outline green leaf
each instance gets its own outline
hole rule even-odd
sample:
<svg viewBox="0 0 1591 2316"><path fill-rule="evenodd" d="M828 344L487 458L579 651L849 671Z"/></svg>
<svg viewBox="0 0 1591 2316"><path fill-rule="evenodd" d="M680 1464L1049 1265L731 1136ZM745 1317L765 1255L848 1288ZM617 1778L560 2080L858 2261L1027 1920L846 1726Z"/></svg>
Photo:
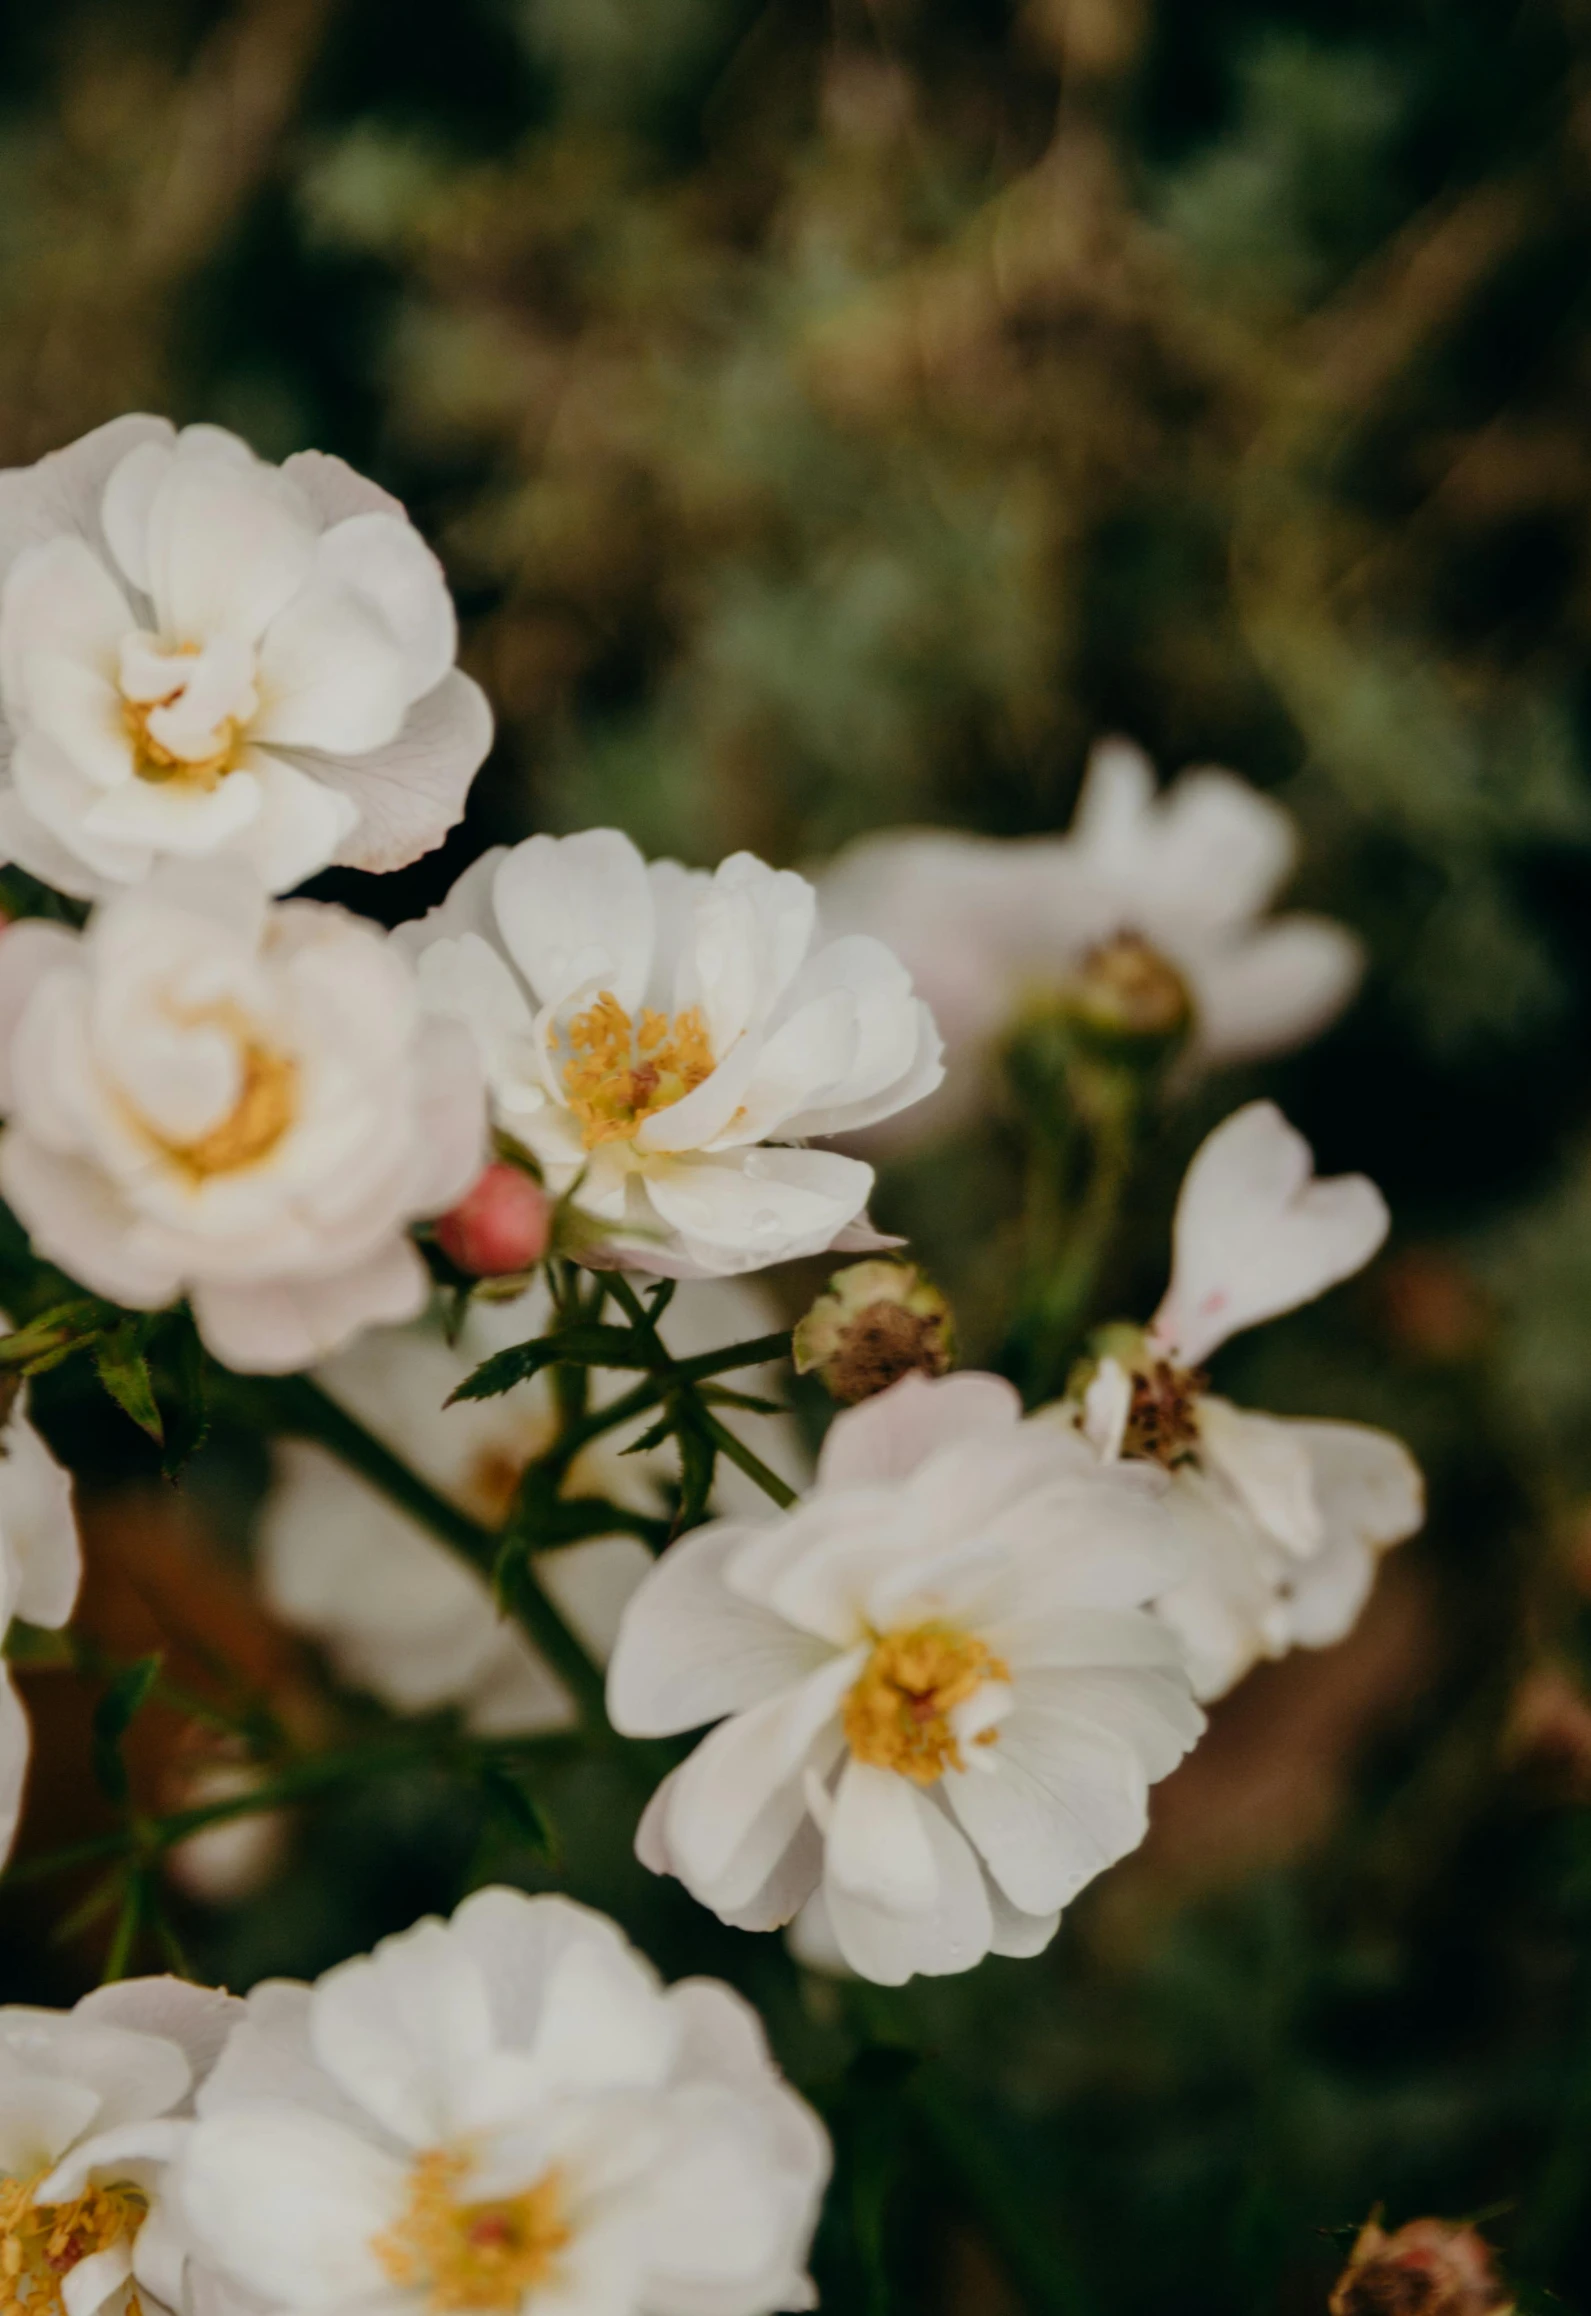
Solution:
<svg viewBox="0 0 1591 2316"><path fill-rule="evenodd" d="M76 1297L55 1305L0 1340L0 1369L26 1375L40 1374L56 1366L101 1335L119 1317L114 1307L95 1297Z"/></svg>
<svg viewBox="0 0 1591 2316"><path fill-rule="evenodd" d="M717 1446L706 1430L690 1419L691 1410L683 1410L677 1433L681 1463L681 1483L679 1504L674 1524L676 1534L699 1524L705 1518L716 1474Z"/></svg>
<svg viewBox="0 0 1591 2316"><path fill-rule="evenodd" d="M667 1441L674 1433L676 1426L674 1414L665 1411L640 1437L619 1452L626 1456L649 1453Z"/></svg>
<svg viewBox="0 0 1591 2316"><path fill-rule="evenodd" d="M205 1354L191 1315L185 1311L176 1315L170 1332L168 1409L165 1424L165 1452L162 1459L163 1476L174 1481L209 1436L210 1414Z"/></svg>
<svg viewBox="0 0 1591 2316"><path fill-rule="evenodd" d="M93 1767L100 1788L112 1802L122 1807L128 1799L129 1783L122 1747L127 1731L148 1700L162 1669L163 1657L155 1652L123 1668L113 1677L95 1709L93 1720Z"/></svg>
<svg viewBox="0 0 1591 2316"><path fill-rule="evenodd" d="M144 1345L147 1329L143 1323L127 1319L93 1343L93 1359L99 1378L115 1403L158 1444L164 1444L164 1424L156 1400Z"/></svg>
<svg viewBox="0 0 1591 2316"><path fill-rule="evenodd" d="M525 1782L523 1772L511 1763L490 1761L483 1764L480 1773L480 1789L489 1817L500 1831L550 1865L556 1864L561 1851L554 1823Z"/></svg>
<svg viewBox="0 0 1591 2316"><path fill-rule="evenodd" d="M634 1370L654 1368L657 1359L648 1346L627 1328L584 1321L560 1329L548 1336L505 1349L484 1361L452 1394L447 1404L499 1396L551 1365L557 1364Z"/></svg>

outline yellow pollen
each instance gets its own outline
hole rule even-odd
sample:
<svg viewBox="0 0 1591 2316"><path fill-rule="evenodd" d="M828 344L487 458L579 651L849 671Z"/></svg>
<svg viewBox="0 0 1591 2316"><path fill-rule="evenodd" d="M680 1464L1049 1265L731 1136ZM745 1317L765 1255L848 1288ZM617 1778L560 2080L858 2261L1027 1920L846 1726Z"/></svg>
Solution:
<svg viewBox="0 0 1591 2316"><path fill-rule="evenodd" d="M689 1007L674 1017L643 1009L638 1028L611 992L603 991L592 1006L573 1020L568 1033L572 1054L563 1071L570 1107L580 1122L585 1148L632 1137L647 1118L679 1101L709 1077L715 1065L705 1023L698 1007Z"/></svg>
<svg viewBox="0 0 1591 2316"><path fill-rule="evenodd" d="M456 2190L470 2168L470 2157L454 2150L435 2149L420 2155L411 2172L407 2207L393 2228L373 2240L372 2249L389 2279L402 2288L423 2290L433 2316L450 2316L462 2311L514 2312L527 2292L546 2282L571 2232L565 2219L561 2178L555 2169L518 2195L473 2202L459 2200Z"/></svg>
<svg viewBox="0 0 1591 2316"><path fill-rule="evenodd" d="M180 694L175 689L162 700L142 702L123 700L121 709L124 725L133 743L135 776L157 784L175 780L211 792L234 767L238 741L238 727L234 719L225 719L217 728L218 746L210 756L195 761L181 757L160 742L149 730L149 717L155 710L170 705Z"/></svg>
<svg viewBox="0 0 1591 2316"><path fill-rule="evenodd" d="M64 2316L62 2280L79 2262L135 2235L147 2212L147 2200L140 2190L128 2183L89 2187L69 2203L39 2204L34 2199L42 2173L30 2179L0 2179L0 2316ZM140 2316L137 2295L129 2296L127 2316Z"/></svg>
<svg viewBox="0 0 1591 2316"><path fill-rule="evenodd" d="M246 1042L242 1052L242 1084L234 1107L219 1123L189 1143L162 1142L168 1155L197 1181L247 1168L268 1156L293 1121L297 1104L297 1068L294 1060L257 1043Z"/></svg>
<svg viewBox="0 0 1591 2316"><path fill-rule="evenodd" d="M843 1730L852 1755L869 1765L891 1769L923 1786L933 1784L947 1768L962 1770L964 1761L948 1716L988 1681L1007 1681L1009 1668L980 1639L945 1626L932 1624L881 1636L845 1703ZM974 1743L993 1744L998 1732L992 1727L980 1732Z"/></svg>

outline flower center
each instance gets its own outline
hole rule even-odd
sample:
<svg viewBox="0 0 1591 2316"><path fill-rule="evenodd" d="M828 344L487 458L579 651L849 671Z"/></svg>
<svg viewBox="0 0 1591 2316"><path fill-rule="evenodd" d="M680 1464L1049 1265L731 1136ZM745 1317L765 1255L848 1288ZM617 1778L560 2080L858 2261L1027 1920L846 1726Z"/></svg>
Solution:
<svg viewBox="0 0 1591 2316"><path fill-rule="evenodd" d="M281 1139L297 1114L297 1064L289 1057L251 1040L242 1047L242 1080L238 1098L226 1116L200 1136L184 1144L161 1140L164 1151L198 1183L219 1174L237 1172L264 1159Z"/></svg>
<svg viewBox="0 0 1591 2316"><path fill-rule="evenodd" d="M135 776L153 784L176 780L209 792L215 788L233 767L237 743L237 725L228 718L212 730L212 751L196 759L182 756L157 737L150 727L151 714L177 700L174 692L167 701L148 704L124 701L122 707L123 722L133 742Z"/></svg>
<svg viewBox="0 0 1591 2316"><path fill-rule="evenodd" d="M516 2195L473 2202L461 2200L456 2191L471 2165L468 2156L453 2150L436 2149L420 2155L410 2175L408 2201L402 2217L371 2246L387 2276L401 2288L424 2290L432 2316L450 2316L450 2311L515 2311L527 2292L546 2282L570 2237L560 2176L555 2169Z"/></svg>
<svg viewBox="0 0 1591 2316"><path fill-rule="evenodd" d="M71 2202L43 2205L33 2199L41 2175L0 2180L0 2316L64 2316L62 2281L83 2260L134 2236L147 2213L147 2200L140 2190L128 2183L89 2187ZM138 2316L137 2296L129 2301L129 2316Z"/></svg>
<svg viewBox="0 0 1591 2316"><path fill-rule="evenodd" d="M1174 965L1138 933L1125 929L1097 945L1080 960L1069 991L1074 1009L1095 1029L1136 1038L1169 1038L1186 1028L1193 1008L1187 984Z"/></svg>
<svg viewBox="0 0 1591 2316"><path fill-rule="evenodd" d="M1163 1359L1132 1372L1132 1398L1120 1453L1123 1457L1154 1462L1169 1470L1197 1459L1199 1436L1197 1398L1207 1387L1207 1377L1199 1370L1180 1368Z"/></svg>
<svg viewBox="0 0 1591 2316"><path fill-rule="evenodd" d="M235 766L241 732L259 708L251 651L234 639L218 638L203 646L189 644L169 645L152 635L138 634L125 638L121 651L120 686L123 724L132 742L136 777L156 784L176 780L204 791L213 790Z"/></svg>
<svg viewBox="0 0 1591 2316"><path fill-rule="evenodd" d="M846 1699L843 1718L844 1733L853 1756L869 1765L891 1769L923 1786L934 1783L946 1768L963 1769L960 1741L949 1717L987 1682L1006 1682L1009 1670L982 1640L947 1626L932 1624L883 1635L876 1643L866 1666ZM991 1726L978 1731L973 1743L992 1744L998 1732Z"/></svg>
<svg viewBox="0 0 1591 2316"><path fill-rule="evenodd" d="M632 1137L647 1118L683 1099L710 1075L715 1065L706 1027L699 1009L691 1006L674 1017L643 1009L638 1028L611 992L603 991L592 1006L574 1019L568 1033L572 1054L562 1073L570 1108L580 1122L585 1148Z"/></svg>

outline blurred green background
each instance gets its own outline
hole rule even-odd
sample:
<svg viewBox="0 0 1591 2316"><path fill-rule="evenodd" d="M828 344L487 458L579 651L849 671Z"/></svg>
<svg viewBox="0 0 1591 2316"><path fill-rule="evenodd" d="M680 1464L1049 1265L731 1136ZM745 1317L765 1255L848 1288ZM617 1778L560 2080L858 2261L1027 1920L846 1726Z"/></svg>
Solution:
<svg viewBox="0 0 1591 2316"><path fill-rule="evenodd" d="M1369 1419L1405 1433L1431 1473L1431 1528L1397 1556L1353 1642L1252 1676L1159 1804L1150 1848L1091 1893L1045 1959L870 2000L797 1980L776 1942L736 1939L628 1863L632 1801L582 1770L546 1794L571 1888L618 1911L668 1968L721 1967L762 1999L784 2055L835 2121L845 2159L820 2258L828 2307L1119 2316L1320 2310L1355 2221L1482 2211L1526 2282L1591 2309L1591 1300L1591 698L1591 8L1572 0L693 0L172 0L12 2L0 12L0 462L24 461L129 407L232 425L267 455L335 449L400 493L445 556L501 735L461 833L402 878L322 886L388 919L427 905L486 841L612 820L649 848L708 862L741 845L803 865L862 830L908 819L1008 833L1064 827L1091 739L1124 730L1163 765L1223 761L1287 802L1306 833L1300 896L1357 926L1373 959L1366 993L1332 1037L1285 1067L1206 1089L1152 1151L1111 1303L1150 1307L1176 1175L1199 1132L1247 1092L1274 1092L1333 1169L1375 1174L1398 1217L1392 1250L1369 1280L1233 1351L1222 1380L1258 1406ZM458 1892L481 1858L468 1805L417 1780L307 1819L280 1885L238 1912L191 1910L184 1936L208 1971L313 1970ZM998 1333L1014 1163L1000 1122L887 1178L880 1205L955 1290L973 1354ZM61 1384L43 1415L101 1486L100 1542L146 1607L174 1509L145 1482L137 1441ZM0 1912L6 1991L69 2000L95 1962L30 1892ZM190 1485L179 1519L241 1552L259 1460L224 1438ZM42 1676L35 1847L79 1806L46 1732L69 1715ZM271 1649L183 1597L211 1657Z"/></svg>

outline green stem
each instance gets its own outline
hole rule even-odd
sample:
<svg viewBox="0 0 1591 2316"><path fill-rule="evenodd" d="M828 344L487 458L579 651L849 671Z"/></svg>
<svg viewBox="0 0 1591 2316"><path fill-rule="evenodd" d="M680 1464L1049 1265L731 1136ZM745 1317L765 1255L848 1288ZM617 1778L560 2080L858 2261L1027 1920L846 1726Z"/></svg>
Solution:
<svg viewBox="0 0 1591 2316"><path fill-rule="evenodd" d="M603 1675L543 1587L527 1552L514 1554L511 1571L503 1561L501 1536L474 1520L428 1483L307 1376L252 1380L240 1396L267 1410L274 1430L312 1439L329 1450L495 1586L511 1575L512 1609L528 1635L573 1696L587 1736L606 1744L611 1736L605 1713Z"/></svg>
<svg viewBox="0 0 1591 2316"><path fill-rule="evenodd" d="M783 1510L797 1503L797 1492L789 1486L708 1410L703 1406L697 1418L720 1452L732 1462Z"/></svg>
<svg viewBox="0 0 1591 2316"><path fill-rule="evenodd" d="M964 2095L932 2066L926 2066L915 2076L907 2096L922 2133L940 2164L960 2189L995 2254L1034 2316L1089 2316L1090 2301L1079 2276L1059 2241L1036 2212L1001 2153L967 2116Z"/></svg>
<svg viewBox="0 0 1591 2316"><path fill-rule="evenodd" d="M1086 1116L1090 1140L1089 1172L1081 1197L1058 1242L1029 1247L1033 1284L1014 1333L1013 1352L1029 1406L1041 1404L1062 1390L1104 1262L1112 1245L1133 1162L1140 1105L1138 1080L1124 1071L1097 1079Z"/></svg>
<svg viewBox="0 0 1591 2316"><path fill-rule="evenodd" d="M537 1758L556 1758L569 1750L571 1739L555 1731L543 1735L517 1738L501 1745L440 1748L431 1733L327 1751L287 1765L255 1787L158 1817L146 1818L12 1867L3 1878L8 1886L44 1879L84 1866L123 1858L155 1856L215 1824L284 1808L333 1789L407 1771L419 1763L453 1760L461 1768L496 1758L517 1760L532 1751Z"/></svg>

